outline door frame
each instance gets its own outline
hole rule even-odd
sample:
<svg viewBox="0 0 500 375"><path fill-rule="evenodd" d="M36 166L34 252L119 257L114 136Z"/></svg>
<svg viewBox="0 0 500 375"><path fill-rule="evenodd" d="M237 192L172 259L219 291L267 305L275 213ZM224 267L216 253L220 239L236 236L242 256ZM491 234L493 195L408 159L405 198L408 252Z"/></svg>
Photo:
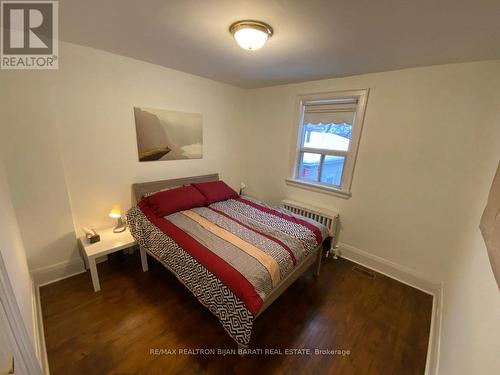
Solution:
<svg viewBox="0 0 500 375"><path fill-rule="evenodd" d="M42 370L36 354L35 348L31 340L24 322L12 288L5 263L0 251L0 318L7 331L8 338L11 342L14 357L17 362L14 366L18 369L26 368L27 374L34 375L42 375Z"/></svg>

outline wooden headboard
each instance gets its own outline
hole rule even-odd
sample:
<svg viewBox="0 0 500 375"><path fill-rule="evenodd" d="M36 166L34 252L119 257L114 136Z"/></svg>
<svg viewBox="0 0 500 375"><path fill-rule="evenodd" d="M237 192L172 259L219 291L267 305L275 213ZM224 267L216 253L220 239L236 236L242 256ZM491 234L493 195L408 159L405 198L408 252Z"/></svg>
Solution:
<svg viewBox="0 0 500 375"><path fill-rule="evenodd" d="M165 180L154 181L150 182L136 183L132 185L132 193L133 205L137 204L142 198L146 194L155 192L165 188L203 182L215 181L219 180L219 174L208 174L210 175L205 175L182 178Z"/></svg>

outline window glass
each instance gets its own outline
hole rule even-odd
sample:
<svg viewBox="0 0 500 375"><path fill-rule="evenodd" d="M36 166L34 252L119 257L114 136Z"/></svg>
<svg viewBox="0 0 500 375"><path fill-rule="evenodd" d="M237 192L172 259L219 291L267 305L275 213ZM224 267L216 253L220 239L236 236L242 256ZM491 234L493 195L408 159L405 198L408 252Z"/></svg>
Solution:
<svg viewBox="0 0 500 375"><path fill-rule="evenodd" d="M333 150L344 151L348 151L350 142L352 135L352 125L344 123L340 124L315 124L309 123L304 125L303 143L302 146L308 148L313 148Z"/></svg>
<svg viewBox="0 0 500 375"><path fill-rule="evenodd" d="M299 178L303 180L312 181L317 183L319 175L319 170L321 159L321 154L305 153L301 153L300 161L299 166Z"/></svg>
<svg viewBox="0 0 500 375"><path fill-rule="evenodd" d="M339 156L325 155L322 166L320 182L329 184L337 186L341 186L342 175L345 159L343 156Z"/></svg>

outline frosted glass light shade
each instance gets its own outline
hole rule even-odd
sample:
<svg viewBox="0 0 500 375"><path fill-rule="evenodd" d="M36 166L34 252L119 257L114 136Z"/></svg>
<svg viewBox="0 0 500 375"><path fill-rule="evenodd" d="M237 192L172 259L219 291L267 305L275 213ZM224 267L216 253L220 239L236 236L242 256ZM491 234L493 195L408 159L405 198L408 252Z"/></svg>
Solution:
<svg viewBox="0 0 500 375"><path fill-rule="evenodd" d="M268 25L264 23L257 21L239 21L231 25L230 30L239 46L247 50L257 50L261 48L273 34L272 28Z"/></svg>
<svg viewBox="0 0 500 375"><path fill-rule="evenodd" d="M268 39L268 35L260 30L248 28L244 28L235 32L234 37L237 43L243 48L249 50L257 50L261 48L265 44Z"/></svg>

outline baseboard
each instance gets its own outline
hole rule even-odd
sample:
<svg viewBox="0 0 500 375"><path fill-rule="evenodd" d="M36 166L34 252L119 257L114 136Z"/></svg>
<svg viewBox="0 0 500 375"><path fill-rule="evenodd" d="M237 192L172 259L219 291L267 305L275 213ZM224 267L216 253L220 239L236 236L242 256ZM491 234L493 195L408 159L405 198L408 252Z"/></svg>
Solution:
<svg viewBox="0 0 500 375"><path fill-rule="evenodd" d="M431 358L428 358L428 364L430 368L434 370L434 372L429 372L428 374L438 375L439 370L440 348L440 343L443 314L444 295L444 283L441 283L441 289L439 295L435 299L437 302L436 311L433 311L433 322L435 323L431 332L432 336L430 339L429 348L428 352L433 354Z"/></svg>
<svg viewBox="0 0 500 375"><path fill-rule="evenodd" d="M433 296L433 300L432 313L426 364L425 375L438 375L440 338L442 314L442 302L443 284L411 269L344 243L339 243L339 250L340 256L403 283L422 291Z"/></svg>
<svg viewBox="0 0 500 375"><path fill-rule="evenodd" d="M43 323L40 295L39 291L39 287L35 285L35 283L33 280L33 315L35 331L36 350L42 371L43 375L49 375L48 359L47 355Z"/></svg>
<svg viewBox="0 0 500 375"><path fill-rule="evenodd" d="M342 257L369 268L396 280L425 292L434 296L440 293L441 285L440 281L433 280L419 272L391 261L344 243L339 243L339 249Z"/></svg>
<svg viewBox="0 0 500 375"><path fill-rule="evenodd" d="M41 365L42 363L42 357L43 349L41 343L41 334L39 321L38 314L39 309L38 308L37 288L33 280L31 280L32 288L32 316L34 333L35 343L35 347L36 355Z"/></svg>
<svg viewBox="0 0 500 375"><path fill-rule="evenodd" d="M50 266L44 267L39 268L31 270L32 277L36 287L38 287L49 284L74 275L84 272L85 270L84 264L81 258L76 258L66 261L60 262Z"/></svg>

